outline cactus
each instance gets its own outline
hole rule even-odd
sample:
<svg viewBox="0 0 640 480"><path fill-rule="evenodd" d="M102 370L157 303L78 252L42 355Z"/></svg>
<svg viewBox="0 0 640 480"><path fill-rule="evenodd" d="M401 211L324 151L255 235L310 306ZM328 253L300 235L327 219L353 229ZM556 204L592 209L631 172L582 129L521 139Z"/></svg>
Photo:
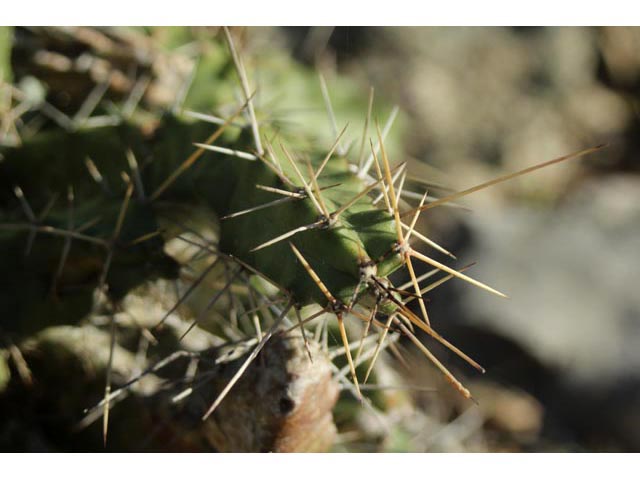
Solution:
<svg viewBox="0 0 640 480"><path fill-rule="evenodd" d="M328 449L336 432L329 415L337 397L337 381L361 400L360 383L369 379L381 350L404 336L414 343L465 398L471 394L419 340L414 329L428 334L482 372L482 367L438 334L431 326L422 294L454 277L496 294L505 295L411 247L412 237L441 252L452 254L413 229L421 212L540 166L428 203L426 192L417 207L408 207L402 192L407 166L391 164L387 134L397 110L383 128L372 117L373 91L370 95L360 135L353 126L340 130L324 78L319 79L330 119L332 139L319 139L313 122L294 129L258 110L249 78L232 32L225 29L208 42L197 69L185 74L175 99L167 99L161 64L180 59L158 49L151 39L170 45L188 29L162 41L163 32L102 31L85 29L46 29L34 33L55 47L76 41L95 57L87 79L70 70L48 78L48 95L36 103L20 85L2 84L13 101L4 119L13 121L18 141L0 146L0 243L2 250L1 334L7 346L1 359L11 359L16 373L22 365L24 387L13 386L0 362L0 394L9 406L25 392L30 365L37 381L55 390L63 380L92 386L81 398L60 397L60 409L79 410L97 404L78 425L86 428L101 416L105 442L110 409L125 397L128 406L120 421L135 422L140 432L149 432L159 420L159 430L148 438L173 438L177 449L232 451L290 451ZM128 306L133 300L153 297L173 285L179 287L163 313L150 319L151 306L134 316ZM188 112L218 106L236 86L242 99L222 119ZM413 271L418 260L445 274L425 287ZM347 360L339 369L327 359L329 328L341 340L330 349ZM138 449L145 439L122 438L120 429L109 436L120 448ZM395 288L388 275L406 266L412 282ZM73 81L72 99L63 105L58 97L61 81ZM144 48L143 60L116 54L124 45ZM127 62L139 62L139 79L119 78ZM47 381L70 368L77 379ZM96 400L96 379L105 384L102 401ZM27 119L44 123L39 132L29 131ZM96 80L98 62L108 63L110 69ZM550 164L596 150L590 149L542 164ZM25 120L10 117L22 104ZM318 431L312 443L299 431ZM78 342L88 342L92 348L79 348ZM51 66L57 56L40 62ZM416 301L416 313L407 305ZM300 84L307 88L309 75ZM185 309L194 312L182 319Z"/></svg>

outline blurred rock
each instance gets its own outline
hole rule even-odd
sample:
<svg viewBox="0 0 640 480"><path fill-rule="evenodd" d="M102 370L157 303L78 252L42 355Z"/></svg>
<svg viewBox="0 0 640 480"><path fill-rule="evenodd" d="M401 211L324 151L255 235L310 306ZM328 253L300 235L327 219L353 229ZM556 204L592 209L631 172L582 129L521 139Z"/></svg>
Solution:
<svg viewBox="0 0 640 480"><path fill-rule="evenodd" d="M536 441L542 429L544 410L542 406L534 397L527 393L517 389L506 387L490 381L476 381L469 385L479 404L479 408L484 419L486 429L515 438L521 443Z"/></svg>
<svg viewBox="0 0 640 480"><path fill-rule="evenodd" d="M395 99L410 116L411 127L405 141L406 149L420 160L445 170L453 180L448 186L461 189L508 171L514 171L585 147L621 138L628 123L635 115L631 103L600 81L600 47L603 43L610 52L626 51L624 58L638 54L628 45L636 31L600 31L594 28L539 28L533 29L458 27L389 28L369 30L365 53L346 60L342 68ZM575 162L560 169L542 171L520 181L495 187L492 195L477 196L474 207L502 204L518 199L553 202L584 169ZM607 164L615 164L617 160L609 154ZM599 166L601 162L590 159L586 164ZM628 153L616 152L615 157Z"/></svg>
<svg viewBox="0 0 640 480"><path fill-rule="evenodd" d="M603 27L600 34L599 41L605 68L607 69L607 76L609 81L617 88L628 90L635 90L640 79L640 29L633 27Z"/></svg>
<svg viewBox="0 0 640 480"><path fill-rule="evenodd" d="M589 407L576 408L573 402L585 404L595 402L608 414L610 430L619 421L612 418L637 419L640 412L638 403L624 402L625 408L611 408L622 385L627 385L626 398L637 395L640 366L640 297L638 293L640 274L636 268L640 261L640 179L616 176L585 184L556 210L544 213L514 207L497 214L480 211L468 218L475 239L461 261L480 260L473 272L474 276L509 294L512 299L503 301L472 288L457 288L463 318L469 324L494 331L522 345L544 364L561 375L555 390L550 383L545 401L550 402L568 419ZM628 436L629 431L640 431L639 423L618 439L640 448L640 438ZM624 434L609 431L612 436Z"/></svg>

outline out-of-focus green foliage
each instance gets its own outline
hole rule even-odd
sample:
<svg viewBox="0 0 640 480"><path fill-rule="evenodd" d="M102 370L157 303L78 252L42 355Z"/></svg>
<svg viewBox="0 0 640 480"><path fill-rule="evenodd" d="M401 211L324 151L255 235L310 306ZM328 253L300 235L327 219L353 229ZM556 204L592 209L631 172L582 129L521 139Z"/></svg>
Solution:
<svg viewBox="0 0 640 480"><path fill-rule="evenodd" d="M12 80L11 66L10 61L12 41L13 27L8 27L0 26L0 79L9 82Z"/></svg>

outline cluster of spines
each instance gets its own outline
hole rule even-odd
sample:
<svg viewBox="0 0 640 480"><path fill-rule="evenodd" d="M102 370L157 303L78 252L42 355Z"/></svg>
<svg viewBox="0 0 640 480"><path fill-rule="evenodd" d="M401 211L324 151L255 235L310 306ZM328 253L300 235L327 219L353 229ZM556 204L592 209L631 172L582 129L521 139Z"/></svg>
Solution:
<svg viewBox="0 0 640 480"><path fill-rule="evenodd" d="M425 192L416 208L401 212L399 205L401 196L416 193L403 190L406 178L406 165L402 163L393 169L383 143L399 110L394 109L381 131L376 121L377 143L369 142L370 154L366 160L364 155L373 102L373 88L369 96L368 109L356 163L352 165L354 174L367 184L359 193L335 211L329 211L321 193L332 186L319 187L318 179L334 153L345 155L347 151L341 143L346 127L339 133L325 80L321 76L321 86L335 140L324 159L316 170L307 161L308 181L294 157L282 142L280 146L297 178L295 182L288 177L278 162L272 143L262 142L246 71L228 30L224 29L244 97L244 104L225 120L191 112L194 117L220 124L217 130L204 142L194 144L198 148L154 191L146 196L136 159L130 151L127 158L131 173L122 173L126 190L112 235L108 239L95 238L82 233L94 223L76 226L73 217L74 193L70 186L67 198L69 215L66 230L44 224L50 205L39 216L34 213L20 187L16 186L15 193L28 220L27 224L4 224L1 228L24 229L29 231L25 254L29 253L36 233L41 232L64 237L65 241L54 284L62 271L73 239L97 244L105 249L105 257L98 283L98 293L106 292L109 269L116 249L124 247L119 239L128 206L135 191L140 202L154 202L207 150L249 161L262 161L289 189L260 185L255 187L282 196L276 200L229 214L222 221L291 201L309 200L318 214L317 221L297 227L253 248L254 252L287 240L292 252L327 300L327 305L303 320L300 314L301 305L284 289L271 279L265 279L279 287L283 296L268 304L278 312L267 331L263 332L257 315L253 315L257 343L239 369L201 418L207 419L222 401L271 337L276 333L293 308L296 321L288 329L299 328L307 343L305 325L327 312L336 316L343 346L341 350L346 357L357 396L361 397L356 367L365 356L371 358L364 380L368 379L389 332L393 330L410 339L462 395L471 399L470 393L415 335L415 327L426 333L482 372L481 366L443 338L431 327L423 295L448 280L456 277L501 297L506 295L462 273L471 266L456 270L423 254L411 247L410 240L414 237L445 254L455 258L451 253L415 230L420 212L458 199L479 190L546 166L593 152L601 147L596 147L558 158L438 199L430 199ZM385 208L393 218L396 231L396 243L391 247L387 255L398 255L409 274L410 282L397 288L391 285L388 279L377 276L376 266L382 259L369 259L364 252L358 264L360 277L352 299L347 303L337 299L296 246L294 237L303 231L334 228L345 211L376 189L380 191L372 203L377 204L383 200ZM155 328L183 303L193 290L220 261L238 266L233 272L228 272L226 284L214 296L181 337L185 336L225 293L229 292L232 284L242 272L265 276L240 259L222 252L203 238L201 243L179 236L183 241L194 243L201 249L216 256L216 260L200 275ZM246 152L213 145L243 112L247 115L255 144L255 152ZM46 105L41 109L67 130L84 125L106 89L99 84L74 119L67 121ZM100 405L103 409L103 429L106 442L110 402L122 389L111 393L111 370L115 340L115 320L112 314L111 327L112 338L104 399ZM350 344L344 320L346 315L352 315L365 323L362 335L355 346ZM368 355L363 355L363 346L373 324L380 330L375 346ZM376 295L376 303L369 311L358 302L361 289L368 289ZM413 260L419 260L435 268L423 277L416 277ZM93 162L87 158L87 170L101 187L108 188ZM386 314L386 321L379 320L379 306L384 302L393 304L393 312ZM428 285L421 287L421 281L440 271L448 275ZM161 234L156 230L131 241L128 245L142 242ZM416 314L406 305L413 300L418 300L421 316ZM166 364L166 360L146 372L154 371ZM253 295L263 295L259 291L250 289ZM371 168L375 168L376 178L370 175ZM350 352L357 347L355 358ZM401 218L411 218L407 224Z"/></svg>

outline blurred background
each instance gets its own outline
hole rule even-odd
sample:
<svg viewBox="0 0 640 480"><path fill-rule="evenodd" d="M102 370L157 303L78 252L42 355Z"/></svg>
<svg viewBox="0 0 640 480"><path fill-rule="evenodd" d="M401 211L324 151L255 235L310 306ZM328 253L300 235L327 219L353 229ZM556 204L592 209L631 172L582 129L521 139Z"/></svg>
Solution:
<svg viewBox="0 0 640 480"><path fill-rule="evenodd" d="M458 281L448 282L429 294L429 316L436 329L485 367L488 373L480 376L428 339L423 339L475 395L477 406L458 396L409 344L402 344L405 366L389 362L390 377L409 388L384 392L384 428L371 412L341 398L333 414L339 433L333 451L493 452L498 451L640 451L640 137L640 28L586 28L322 27L252 27L237 30L253 56L286 56L297 68L322 70L335 97L341 96L339 78L348 78L351 91L365 107L368 88L373 86L383 105L398 105L401 111L393 131L394 161L409 160L409 172L434 184L434 194L446 194L580 149L605 143L609 146L595 154L548 168L463 198L462 208L438 207L421 216L419 228L456 255L461 263L477 262L472 275L511 296L505 301ZM78 109L61 68L78 57L78 50L66 45L53 56L49 37L27 29L14 32L13 81L28 88L30 76L45 78L49 89L47 100L63 111ZM183 68L179 62L152 71L152 87L143 101L165 107L180 83L172 77ZM92 90L75 74L80 97ZM196 30L199 38L207 38L207 29ZM156 36L171 37L167 28ZM0 437L11 439L6 427Z"/></svg>
<svg viewBox="0 0 640 480"><path fill-rule="evenodd" d="M465 262L478 261L474 274L512 297L505 301L458 282L449 282L433 292L429 305L433 324L486 368L487 374L466 379L480 404L478 408L455 407L455 396L442 402L425 393L419 403L427 416L422 424L409 414L406 422L412 450L636 451L640 450L640 261L640 113L640 29L636 28L285 28L295 56L302 62L332 61L340 72L370 84L400 106L404 115L403 146L416 171L458 191L494 177L586 147L607 143L608 147L597 154L549 168L475 194L461 202L472 210L433 209L420 218L433 236ZM421 371L417 361L415 375L432 375Z"/></svg>

